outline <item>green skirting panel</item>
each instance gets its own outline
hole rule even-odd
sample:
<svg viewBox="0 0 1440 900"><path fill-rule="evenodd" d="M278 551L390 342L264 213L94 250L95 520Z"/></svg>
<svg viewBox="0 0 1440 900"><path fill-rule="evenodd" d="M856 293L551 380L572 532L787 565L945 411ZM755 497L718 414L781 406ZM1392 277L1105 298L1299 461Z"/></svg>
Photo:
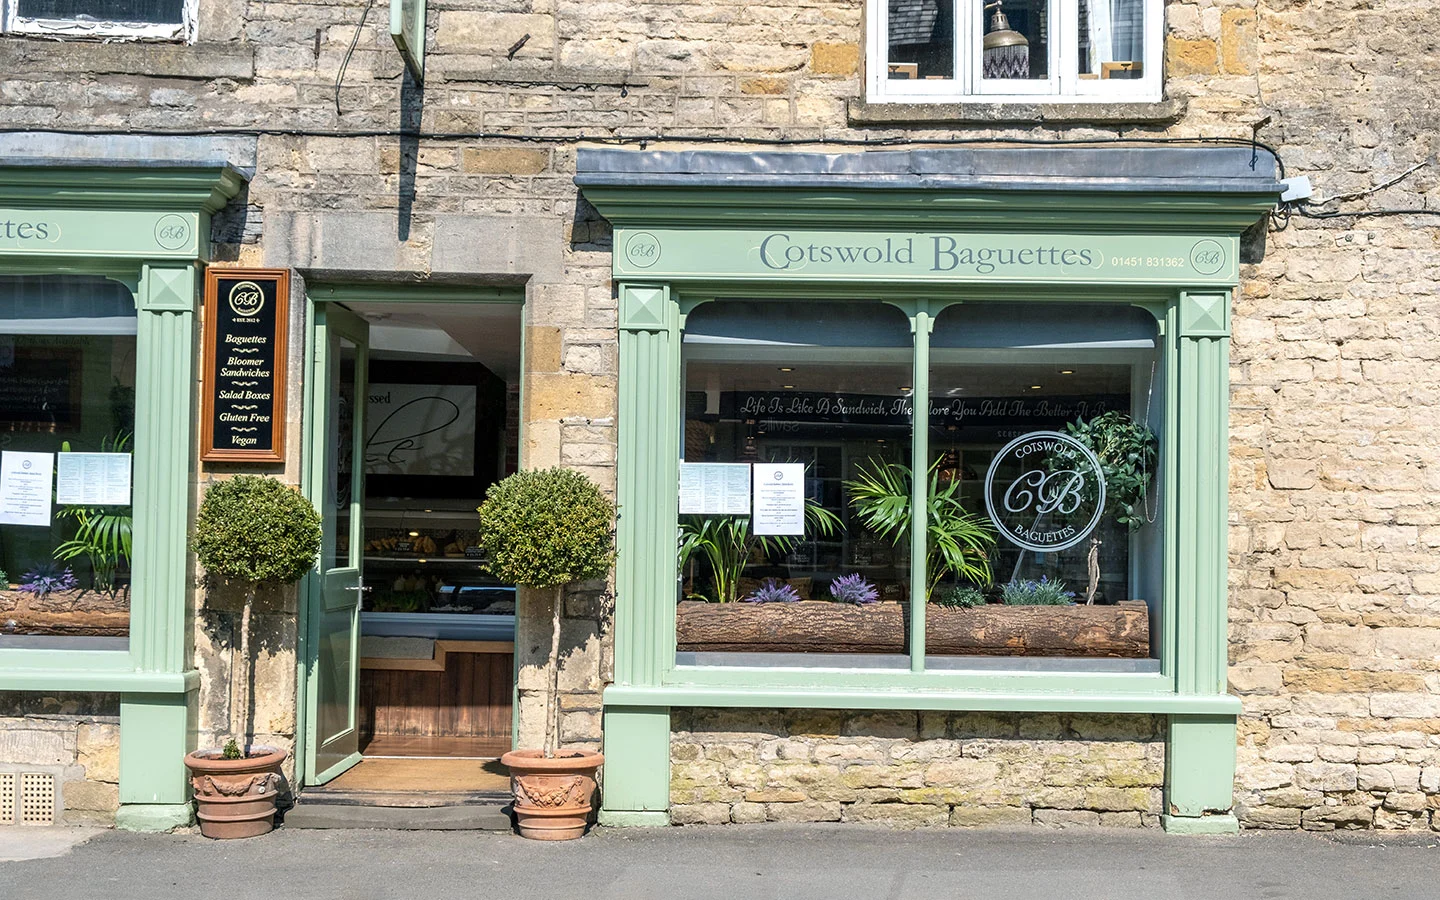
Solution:
<svg viewBox="0 0 1440 900"><path fill-rule="evenodd" d="M1236 720L1230 716L1170 716L1167 746L1166 806L1165 826L1168 831L1183 833L1228 833L1238 829L1232 814L1235 772Z"/></svg>
<svg viewBox="0 0 1440 900"><path fill-rule="evenodd" d="M193 746L190 725L195 719L191 706L197 696L193 693L178 694L122 694L120 706L120 799L122 806L116 822L126 819L126 808L131 805L146 807L189 805L189 794L184 756Z"/></svg>
<svg viewBox="0 0 1440 900"><path fill-rule="evenodd" d="M194 809L190 803L181 804L123 804L116 813L115 822L118 829L136 832L164 832L193 825L195 821Z"/></svg>
<svg viewBox="0 0 1440 900"><path fill-rule="evenodd" d="M664 826L669 824L670 738L670 716L668 707L607 708L604 714L604 750L605 756L603 800L599 820L603 826Z"/></svg>

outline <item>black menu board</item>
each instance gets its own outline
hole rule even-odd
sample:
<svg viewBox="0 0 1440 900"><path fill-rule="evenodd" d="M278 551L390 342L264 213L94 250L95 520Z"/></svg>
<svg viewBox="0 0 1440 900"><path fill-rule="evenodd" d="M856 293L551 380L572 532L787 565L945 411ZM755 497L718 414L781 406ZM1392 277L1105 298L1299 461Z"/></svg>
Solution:
<svg viewBox="0 0 1440 900"><path fill-rule="evenodd" d="M284 461L284 406L289 287L289 270L235 269L211 269L207 273L205 299L204 346L203 438L202 459L209 461Z"/></svg>

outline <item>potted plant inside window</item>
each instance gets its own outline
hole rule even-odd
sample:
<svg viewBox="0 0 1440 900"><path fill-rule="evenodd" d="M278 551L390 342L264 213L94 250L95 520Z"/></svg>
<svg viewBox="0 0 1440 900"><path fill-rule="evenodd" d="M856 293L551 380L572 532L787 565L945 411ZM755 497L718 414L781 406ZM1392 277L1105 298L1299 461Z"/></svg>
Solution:
<svg viewBox="0 0 1440 900"><path fill-rule="evenodd" d="M541 840L566 840L581 837L587 828L596 789L596 772L604 761L603 754L585 749L559 748L558 687L560 625L564 586L572 582L607 577L614 559L614 505L591 480L572 470L556 468L518 472L490 486L479 512L480 528L478 543L485 557L485 567L498 578L521 587L552 590L552 635L547 659L546 730L542 749L517 749L501 756L512 777L513 809L521 836Z"/></svg>
<svg viewBox="0 0 1440 900"><path fill-rule="evenodd" d="M208 486L195 525L192 546L212 588L225 581L240 585L245 591L231 676L230 703L230 738L222 749L200 749L185 756L198 808L201 834L213 838L252 837L272 831L277 797L283 784L282 765L288 755L284 749L252 744L248 720L251 691L250 621L257 592L262 585L291 585L313 568L321 543L321 519L315 508L297 490L269 477L241 475Z"/></svg>

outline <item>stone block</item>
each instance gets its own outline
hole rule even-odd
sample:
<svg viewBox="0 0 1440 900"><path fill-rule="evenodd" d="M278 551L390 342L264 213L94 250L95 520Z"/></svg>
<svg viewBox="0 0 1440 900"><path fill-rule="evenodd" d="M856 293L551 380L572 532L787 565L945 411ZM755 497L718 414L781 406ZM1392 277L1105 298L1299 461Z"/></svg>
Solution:
<svg viewBox="0 0 1440 900"><path fill-rule="evenodd" d="M756 824L765 822L767 818L766 805L759 803L742 802L734 804L731 808L731 820L737 824Z"/></svg>
<svg viewBox="0 0 1440 900"><path fill-rule="evenodd" d="M1101 827L1142 827L1144 823L1141 812L1106 812L1102 811L1099 815Z"/></svg>
<svg viewBox="0 0 1440 900"><path fill-rule="evenodd" d="M528 35L522 47L515 51L512 58L517 60L550 58L553 53L555 34L553 15L488 12L469 10L441 10L434 34L435 50L443 52L472 53L505 57L513 46Z"/></svg>
<svg viewBox="0 0 1440 900"><path fill-rule="evenodd" d="M30 727L25 719L0 722L0 762L32 765L51 766L70 765L76 762L76 754L73 732L43 729Z"/></svg>
<svg viewBox="0 0 1440 900"><path fill-rule="evenodd" d="M1222 70L1228 75L1253 75L1257 70L1258 44L1255 9L1228 9L1221 14Z"/></svg>
<svg viewBox="0 0 1440 900"><path fill-rule="evenodd" d="M811 48L810 70L818 75L851 76L858 72L861 53L859 43L846 43L816 42Z"/></svg>
<svg viewBox="0 0 1440 900"><path fill-rule="evenodd" d="M1337 763L1313 762L1296 765L1294 771L1295 784L1298 788L1325 791L1354 791L1357 787L1357 766Z"/></svg>
<svg viewBox="0 0 1440 900"><path fill-rule="evenodd" d="M949 823L949 807L902 803L858 803L847 807L844 811L843 821L885 825L900 828L909 828L943 826Z"/></svg>
<svg viewBox="0 0 1440 900"><path fill-rule="evenodd" d="M1365 828L1372 824L1375 811L1368 806L1358 805L1343 805L1341 806L1312 808L1302 811L1301 825L1305 830L1326 831L1349 828Z"/></svg>
<svg viewBox="0 0 1440 900"><path fill-rule="evenodd" d="M531 376L527 398L528 416L532 419L558 420L567 416L605 417L615 415L618 399L616 378L577 374L551 374L537 373Z"/></svg>
<svg viewBox="0 0 1440 900"><path fill-rule="evenodd" d="M774 803L765 805L767 821L796 823L813 822L840 821L842 817L842 804L837 802L816 801L812 800L794 803Z"/></svg>
<svg viewBox="0 0 1440 900"><path fill-rule="evenodd" d="M1086 810L1052 809L1042 809L1038 808L1033 811L1033 820L1035 824L1061 828L1072 827L1098 827L1100 823L1100 814L1094 811Z"/></svg>
<svg viewBox="0 0 1440 900"><path fill-rule="evenodd" d="M549 164L549 151L531 148L499 147L466 147L462 157L462 170L468 174L537 175L545 171Z"/></svg>
<svg viewBox="0 0 1440 900"><path fill-rule="evenodd" d="M741 94L762 95L783 95L789 91L789 83L786 78L779 76L757 76L749 78L741 78L738 85Z"/></svg>
<svg viewBox="0 0 1440 900"><path fill-rule="evenodd" d="M991 760L962 758L936 761L932 763L925 769L924 780L927 785L976 789L992 785L999 777L1001 770L1000 764Z"/></svg>
<svg viewBox="0 0 1440 900"><path fill-rule="evenodd" d="M1160 812L1158 800L1154 795L1154 790L1147 788L1116 788L1093 787L1085 789L1083 806L1099 811L1113 811Z"/></svg>
<svg viewBox="0 0 1440 900"><path fill-rule="evenodd" d="M1300 827L1302 813L1300 809L1262 806L1244 809L1239 815L1242 826L1249 828L1290 829Z"/></svg>
<svg viewBox="0 0 1440 900"><path fill-rule="evenodd" d="M711 802L703 803L672 804L670 808L670 821L672 825L719 824L726 824L730 822L730 805L726 803Z"/></svg>
<svg viewBox="0 0 1440 900"><path fill-rule="evenodd" d="M1168 75L1175 77L1218 74L1218 52L1215 42L1210 40L1187 40L1169 36L1166 43L1167 57L1166 71Z"/></svg>
<svg viewBox="0 0 1440 900"><path fill-rule="evenodd" d="M64 809L111 813L119 808L118 784L87 781L73 781L64 783L62 790Z"/></svg>
<svg viewBox="0 0 1440 900"><path fill-rule="evenodd" d="M961 806L957 805L950 810L949 825L958 827L1017 826L1032 824L1032 813L1027 807L1013 806L989 807Z"/></svg>
<svg viewBox="0 0 1440 900"><path fill-rule="evenodd" d="M76 735L77 753L76 762L85 768L86 781L115 783L119 782L119 726L111 724L81 723L78 727Z"/></svg>

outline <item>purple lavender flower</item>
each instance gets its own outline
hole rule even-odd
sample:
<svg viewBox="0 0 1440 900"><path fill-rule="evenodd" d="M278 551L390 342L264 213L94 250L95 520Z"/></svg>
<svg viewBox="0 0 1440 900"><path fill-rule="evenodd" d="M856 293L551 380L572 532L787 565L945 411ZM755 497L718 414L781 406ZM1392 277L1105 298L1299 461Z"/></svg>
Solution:
<svg viewBox="0 0 1440 900"><path fill-rule="evenodd" d="M743 598L742 602L762 603L773 602L796 602L801 600L800 596L793 587L772 577L764 579L759 587Z"/></svg>
<svg viewBox="0 0 1440 900"><path fill-rule="evenodd" d="M34 594L38 598L43 598L53 592L73 590L77 585L77 581L70 567L62 569L52 563L37 565L23 576L18 586L18 591Z"/></svg>
<svg viewBox="0 0 1440 900"><path fill-rule="evenodd" d="M878 588L858 573L834 579L830 584L829 591L835 601L860 605L876 602L879 598Z"/></svg>

